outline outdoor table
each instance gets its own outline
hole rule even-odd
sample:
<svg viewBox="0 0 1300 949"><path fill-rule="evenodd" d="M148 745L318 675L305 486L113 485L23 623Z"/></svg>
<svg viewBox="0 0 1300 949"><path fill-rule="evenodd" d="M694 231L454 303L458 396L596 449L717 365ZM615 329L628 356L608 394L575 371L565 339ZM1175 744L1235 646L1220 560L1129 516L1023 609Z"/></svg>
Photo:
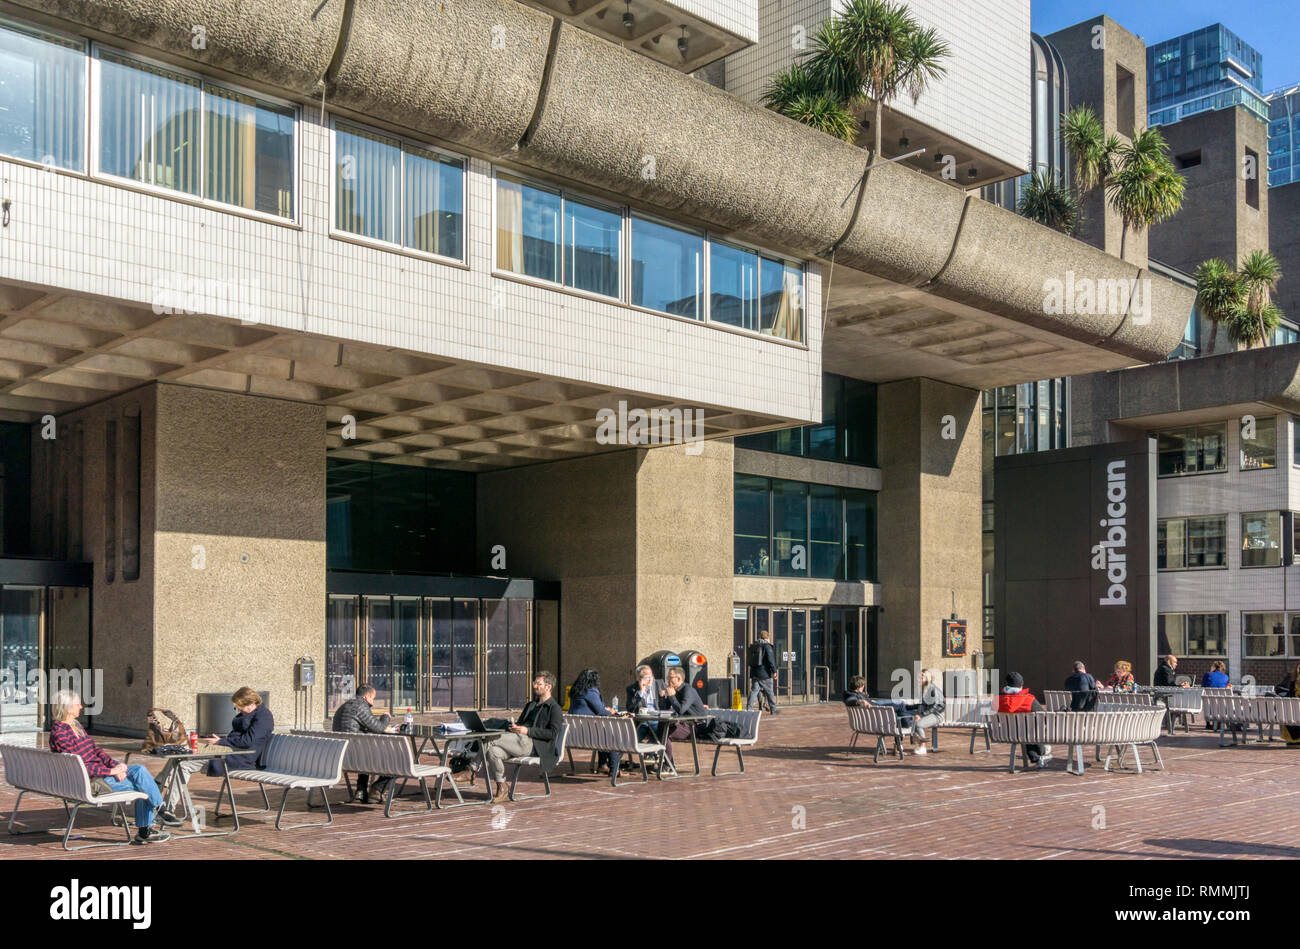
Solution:
<svg viewBox="0 0 1300 949"><path fill-rule="evenodd" d="M173 780L181 782L181 800L184 814L189 820L194 832L189 834L173 835L173 839L185 839L226 836L236 833L237 827L227 831L204 831L198 819L188 787L188 777L180 773L178 765L184 761L206 761L238 754L250 754L250 749L239 749L223 745L200 743L196 751L178 754L158 755L145 752L142 745L127 752L123 763L129 764L132 754L165 763L155 780L160 790ZM225 792L233 796L229 782L228 768L223 767L223 782Z"/></svg>
<svg viewBox="0 0 1300 949"><path fill-rule="evenodd" d="M661 724L665 726L659 734L660 743L664 744L671 726L680 723L687 723L691 725L689 729L695 771L693 777L701 775L701 769L698 754L698 745L694 727L694 723L715 718L713 714L685 716L674 715L667 717L655 715L644 715L639 713L634 717L638 723ZM659 776L662 780L665 764L671 772L671 778L683 777L677 770L667 755L661 755L660 760Z"/></svg>
<svg viewBox="0 0 1300 949"><path fill-rule="evenodd" d="M449 807L467 806L490 803L493 795L492 782L486 760L486 745L504 736L505 730L487 730L479 732L444 732L440 726L412 724L401 733L410 739L417 762L420 755L430 753L439 757L439 765L446 767L454 741L479 742L482 747L483 772L486 788L486 798L481 801L464 801L458 786L452 781L453 789L460 803ZM425 752L429 745L433 746L432 752ZM444 739L444 743L439 748L439 739ZM420 744L416 745L416 739L421 739Z"/></svg>

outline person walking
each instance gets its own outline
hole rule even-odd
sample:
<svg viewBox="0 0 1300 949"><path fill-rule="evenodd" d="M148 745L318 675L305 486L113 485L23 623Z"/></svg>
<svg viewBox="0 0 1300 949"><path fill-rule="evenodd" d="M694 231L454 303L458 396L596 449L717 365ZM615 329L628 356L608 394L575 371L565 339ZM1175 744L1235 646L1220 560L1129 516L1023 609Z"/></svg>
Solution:
<svg viewBox="0 0 1300 949"><path fill-rule="evenodd" d="M752 710L760 700L760 695L765 696L772 714L779 714L774 690L777 672L776 658L771 633L767 630L760 630L758 640L751 644L749 669L752 685L747 707Z"/></svg>

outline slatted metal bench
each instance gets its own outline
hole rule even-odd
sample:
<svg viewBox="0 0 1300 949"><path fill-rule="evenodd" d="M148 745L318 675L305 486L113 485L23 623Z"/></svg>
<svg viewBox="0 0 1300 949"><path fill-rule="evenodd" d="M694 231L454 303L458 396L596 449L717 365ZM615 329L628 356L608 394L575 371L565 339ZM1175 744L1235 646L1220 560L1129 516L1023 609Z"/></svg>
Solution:
<svg viewBox="0 0 1300 949"><path fill-rule="evenodd" d="M987 732L988 726L988 718L996 707L996 698L990 694L981 696L967 696L945 697L945 705L940 725L931 730L931 749L938 752L938 732L940 727L971 729L969 754L977 753L975 748L976 738L983 735L986 746L980 753L991 750Z"/></svg>
<svg viewBox="0 0 1300 949"><path fill-rule="evenodd" d="M95 794L83 759L76 754L56 753L42 749L0 744L0 756L3 760L6 782L19 791L9 822L9 833L14 835L52 832L44 829L16 830L16 817L24 795L29 794L55 798L63 803L68 820L62 839L63 850L73 851L130 845L131 833L125 811L125 805L146 798L146 793L132 790ZM125 841L69 846L69 841L74 839L73 831L79 811L82 807L109 808L115 822L119 817L127 835Z"/></svg>
<svg viewBox="0 0 1300 949"><path fill-rule="evenodd" d="M740 730L740 734L736 737L717 739L700 738L700 741L717 745L711 771L711 776L723 776L746 773L742 749L756 745L762 712L758 710L709 709L709 713L719 722L729 722L736 725ZM721 752L725 748L734 748L738 758L739 770L734 772L724 772L720 775L717 769Z"/></svg>
<svg viewBox="0 0 1300 949"><path fill-rule="evenodd" d="M1207 689L1203 699L1203 711L1207 721L1218 726L1220 747L1225 746L1224 735L1231 731L1233 745L1238 744L1237 726L1242 730L1241 743L1246 741L1246 729L1252 725L1257 725L1261 742L1264 728L1281 725L1300 728L1300 698L1290 698L1267 695L1251 697L1210 693Z"/></svg>
<svg viewBox="0 0 1300 949"><path fill-rule="evenodd" d="M886 738L894 738L894 750L899 760L903 759L903 730L893 706L846 706L850 725L852 732L850 751L855 750L858 739L861 735L873 736L877 738L873 759L874 764L879 762L881 752L885 750Z"/></svg>
<svg viewBox="0 0 1300 949"><path fill-rule="evenodd" d="M1157 744L1165 712L1163 708L1143 708L1125 705L1117 709L1100 708L1089 712L1059 712L995 713L989 719L989 736L992 742L1011 745L1009 771L1016 773L1015 761L1017 748L1020 748L1025 768L1029 765L1026 746L1030 744L1066 746L1070 751L1067 760L1067 771L1074 774L1083 774L1081 748L1088 745L1117 749L1127 746L1133 749L1138 773L1143 770L1137 748L1144 745L1151 748L1155 763L1164 768ZM1109 771L1112 755L1108 754L1104 768ZM1078 749L1078 769L1072 767ZM1122 752L1117 767L1123 767Z"/></svg>
<svg viewBox="0 0 1300 949"><path fill-rule="evenodd" d="M412 813L427 813L435 806L441 808L441 798L444 782L451 773L451 768L441 765L427 765L416 762L410 737L401 734L355 733L327 731L295 730L290 734L310 737L346 740L348 744L342 767L349 794L353 793L349 774L367 774L390 778L385 798L384 817L406 816ZM395 816L392 812L392 805L399 790L398 779L404 784L408 779L418 781L426 806L420 811L409 811ZM437 778L435 793L431 797L427 781L432 778ZM463 799L453 781L452 787L463 804Z"/></svg>
<svg viewBox="0 0 1300 949"><path fill-rule="evenodd" d="M272 734L262 754L263 768L228 770L229 779L256 783L260 785L265 806L245 813L260 813L271 809L265 790L267 784L284 788L275 823L276 830L332 825L333 817L326 789L341 783L343 761L349 742L342 739L286 734ZM287 829L281 825L289 792L295 789L306 789L309 809L312 795L317 789L321 792L327 817L327 821L301 823ZM232 790L227 783L219 793L213 819L218 819L222 796L228 791L235 830L240 828L238 811L235 806Z"/></svg>
<svg viewBox="0 0 1300 949"><path fill-rule="evenodd" d="M639 762L644 782L649 781L645 760L645 755L663 755L666 746L657 742L644 742L639 740L637 734L637 724L632 718L620 716L570 715L566 714L563 720L568 729L565 748L572 774L576 772L572 754L573 750L609 753L611 769L611 784L617 788L621 756L626 754L634 761Z"/></svg>
<svg viewBox="0 0 1300 949"><path fill-rule="evenodd" d="M510 781L509 797L511 801L516 801L552 795L548 771L542 764L541 756L530 755L507 758L505 764L515 766ZM516 788L520 772L523 766L538 767L545 789L543 795L516 795ZM562 760L565 756L567 735L569 730L568 719L581 716L564 716L556 741L556 761Z"/></svg>

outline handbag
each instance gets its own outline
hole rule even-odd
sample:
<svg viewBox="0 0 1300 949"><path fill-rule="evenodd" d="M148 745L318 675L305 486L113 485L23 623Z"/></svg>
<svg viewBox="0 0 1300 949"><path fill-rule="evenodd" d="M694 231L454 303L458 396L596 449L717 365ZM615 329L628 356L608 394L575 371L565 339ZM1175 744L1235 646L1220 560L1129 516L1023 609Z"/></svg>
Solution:
<svg viewBox="0 0 1300 949"><path fill-rule="evenodd" d="M151 708L147 716L147 731L142 750L147 753L156 747L167 745L185 744L188 748L188 732L182 721L170 710L159 708ZM155 713L160 712L170 720L168 725L164 726Z"/></svg>

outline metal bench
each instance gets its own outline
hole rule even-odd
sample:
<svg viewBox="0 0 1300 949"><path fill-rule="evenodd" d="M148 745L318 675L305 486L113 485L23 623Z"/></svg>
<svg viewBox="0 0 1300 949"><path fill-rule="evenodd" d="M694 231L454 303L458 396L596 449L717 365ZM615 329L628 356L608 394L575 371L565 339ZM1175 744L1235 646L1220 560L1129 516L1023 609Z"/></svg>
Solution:
<svg viewBox="0 0 1300 949"><path fill-rule="evenodd" d="M608 753L611 757L611 784L617 788L621 755L626 754L639 762L644 782L649 780L644 756L649 754L662 755L666 747L658 742L641 742L637 736L637 723L630 717L617 716L571 715L565 714L563 720L568 729L565 744L565 749L572 773L576 773L572 751L577 750Z"/></svg>
<svg viewBox="0 0 1300 949"><path fill-rule="evenodd" d="M1171 736L1177 724L1181 720L1186 734L1190 731L1190 719L1203 711L1203 689L1191 686L1166 693L1162 699L1167 709L1166 726Z"/></svg>
<svg viewBox="0 0 1300 949"><path fill-rule="evenodd" d="M904 759L902 746L903 730L893 706L862 706L847 706L849 723L853 733L849 751L855 750L860 735L873 736L877 738L873 761L878 764L887 738L892 737L894 741L894 751L900 760Z"/></svg>
<svg viewBox="0 0 1300 949"><path fill-rule="evenodd" d="M1207 689L1202 701L1206 721L1217 725L1219 732L1219 746L1225 746L1224 736L1228 732L1232 732L1232 745L1238 744L1237 731L1242 731L1241 743L1245 744L1247 731L1250 725L1256 725L1262 742L1264 726L1270 726L1270 735L1273 725L1300 726L1300 698L1290 698L1274 696L1259 696L1253 697L1219 694L1211 694L1211 690Z"/></svg>
<svg viewBox="0 0 1300 949"><path fill-rule="evenodd" d="M302 735L272 734L263 752L261 769L244 769L227 771L229 779L258 783L261 789L265 807L245 813L260 813L271 809L265 786L269 784L284 788L275 823L276 830L332 825L333 817L326 789L341 783L343 761L349 742L339 738L310 737ZM302 823L289 828L282 827L282 820L289 792L294 789L306 789L309 809L313 792L320 789L327 817L327 821ZM230 788L229 794L235 830L240 829L239 817ZM228 791L228 784L219 792L213 819L218 819L222 795Z"/></svg>
<svg viewBox="0 0 1300 949"><path fill-rule="evenodd" d="M539 755L509 757L505 763L514 767L510 782L509 797L511 801L525 800L536 797L551 796L551 785L549 779L548 769L544 767L540 756ZM523 766L538 766L545 790L543 795L516 795L516 788L520 772ZM569 729L568 721L572 718L581 718L581 716L566 716L563 719L556 741L556 761L563 759L566 752L566 742Z"/></svg>
<svg viewBox="0 0 1300 949"><path fill-rule="evenodd" d="M938 727L945 727L971 729L969 754L976 754L975 744L977 736L983 735L986 747L983 751L991 750L987 732L988 726L988 718L996 707L996 698L991 695L969 696L946 697L942 723L931 731L931 746L933 751L938 751Z"/></svg>
<svg viewBox="0 0 1300 949"><path fill-rule="evenodd" d="M1071 750L1067 758L1067 772L1083 774L1081 746L1107 746L1115 749L1132 746L1138 772L1142 770L1137 746L1144 745L1151 747L1155 762L1163 769L1163 763L1157 744L1165 712L1163 708L1142 708L1125 705L1118 709L1101 708L1090 712L1061 712L995 713L989 719L989 736L992 742L1011 745L1009 770L1015 774L1016 747L1020 748L1025 768L1029 763L1025 746L1030 744L1063 745ZM1110 771L1111 754L1106 757L1105 769ZM1078 768L1071 767L1077 749ZM1124 758L1121 752L1117 766L1122 767Z"/></svg>
<svg viewBox="0 0 1300 949"><path fill-rule="evenodd" d="M423 811L409 811L396 816L405 816L411 813L428 813L435 805L441 809L441 796L445 780L452 770L446 766L421 764L416 761L409 737L400 734L354 733L328 731L292 730L291 735L346 740L348 744L343 761L342 769L351 797L353 793L349 773L377 775L391 779L385 797L384 816L393 817L392 804L399 790L397 779L418 781L425 800ZM431 778L437 778L435 793L432 798L426 781ZM464 800L453 783L458 799Z"/></svg>
<svg viewBox="0 0 1300 949"><path fill-rule="evenodd" d="M78 755L56 753L41 749L0 744L0 756L3 760L6 782L19 791L9 822L9 833L15 835L51 832L43 829L16 830L16 816L24 794L31 794L55 798L63 803L68 820L63 836L63 850L72 851L129 845L132 840L124 806L147 797L146 793L131 790L94 794L84 760ZM69 840L75 839L72 834L78 813L82 807L109 808L115 822L120 817L126 836L125 841L92 844L70 847Z"/></svg>
<svg viewBox="0 0 1300 949"><path fill-rule="evenodd" d="M700 738L700 741L717 745L711 771L712 776L723 776L746 773L742 749L754 746L757 742L759 726L762 714L761 710L740 710L719 708L708 710L717 722L729 722L739 727L740 736L717 739ZM734 748L738 757L739 770L735 772L724 772L720 775L717 768L721 751L726 747Z"/></svg>

